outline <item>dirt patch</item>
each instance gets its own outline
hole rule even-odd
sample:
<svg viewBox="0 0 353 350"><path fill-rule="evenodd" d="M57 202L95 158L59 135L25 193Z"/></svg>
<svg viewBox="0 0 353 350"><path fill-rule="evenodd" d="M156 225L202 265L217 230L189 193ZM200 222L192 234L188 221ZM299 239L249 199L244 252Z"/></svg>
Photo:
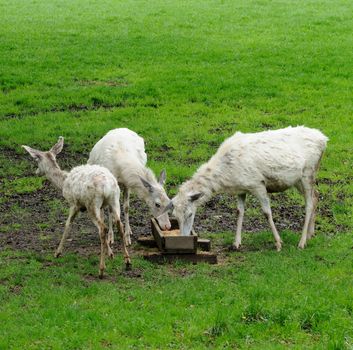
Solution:
<svg viewBox="0 0 353 350"><path fill-rule="evenodd" d="M13 285L15 286L11 286L9 289L9 290L11 294L15 294L17 295L21 293L23 286L21 285Z"/></svg>
<svg viewBox="0 0 353 350"><path fill-rule="evenodd" d="M98 273L97 271L97 274L88 274L83 276L83 278L84 282L88 283L97 282L102 283L100 282L116 283L116 276L113 275L115 274L109 274L106 272L103 277L104 278L99 278Z"/></svg>
<svg viewBox="0 0 353 350"><path fill-rule="evenodd" d="M59 262L51 261L46 261L48 260L42 262L42 269L48 268L51 267L57 267L61 265Z"/></svg>
<svg viewBox="0 0 353 350"><path fill-rule="evenodd" d="M222 124L218 124L215 126L209 129L208 132L210 134L218 134L226 132L227 133L236 133L234 132L238 129L237 128L238 123L234 122L223 122Z"/></svg>
<svg viewBox="0 0 353 350"><path fill-rule="evenodd" d="M65 209L67 205L59 192L48 182L45 182L42 189L33 193L8 196L6 201L0 204L0 211L5 214L0 219L0 225L12 227L11 224L20 224L19 228L14 229L7 232L0 232L0 250L6 248L24 251L29 250L39 252L54 252L60 240L66 219ZM202 207L198 212L195 219L195 232L202 233L229 231L236 232L236 198L225 195L217 195ZM81 255L99 254L100 248L98 234L96 228L88 218L86 213L81 213L72 225L71 234L65 246L65 251L77 253ZM273 213L275 222L279 231L289 229L296 232L300 232L304 221L304 207L292 202L286 194L282 193L273 196ZM133 195L131 201L130 222L133 232L133 241L136 241L137 237L150 234L150 215L147 206ZM243 227L243 232L254 232L269 230L268 224L259 209L259 205L254 198L249 197L246 204L246 209ZM333 225L335 222L331 208L325 202L321 202L318 211L319 216L324 215ZM115 229L116 241L113 247L114 252L121 250L119 237ZM53 209L51 204L54 199L63 205ZM334 225L336 229L340 230L345 228ZM256 247L246 247L246 250L250 250ZM20 209L21 216L17 216ZM12 209L16 207L17 211Z"/></svg>
<svg viewBox="0 0 353 350"><path fill-rule="evenodd" d="M60 192L55 189L50 183L46 181L42 189L31 193L18 195L18 194L7 197L5 202L0 204L0 211L7 214L0 217L0 226L5 227L14 224L19 224L19 228L14 230L0 232L0 250L7 248L24 251L29 250L39 252L46 252L50 251L54 252L61 238L67 216L64 211L67 207L65 200L61 196ZM71 233L65 246L64 251L74 252L82 255L99 254L100 249L98 233L96 228L89 219L86 213L80 213L72 225ZM145 204L133 197L131 203L130 221L135 238L141 235L150 234L150 227L149 223L150 217L148 210ZM119 251L121 247L118 235L115 229L116 241L113 246L113 251ZM58 207L52 208L52 200L58 201L61 205ZM21 214L20 218L18 215L19 210ZM15 206L17 210L12 210Z"/></svg>
<svg viewBox="0 0 353 350"><path fill-rule="evenodd" d="M241 245L238 250L236 249L231 245L227 247L221 248L220 251L228 251L229 253L236 252L243 252L241 253L248 252L255 252L270 251L275 249L275 246L274 241L267 241L269 242L264 242L260 244L250 244L248 241L245 245Z"/></svg>
<svg viewBox="0 0 353 350"><path fill-rule="evenodd" d="M172 276L183 277L190 277L194 275L194 272L188 268L176 268L172 265L171 264L168 270L169 272Z"/></svg>
<svg viewBox="0 0 353 350"><path fill-rule="evenodd" d="M162 144L161 146L154 149L156 155L154 158L155 160L163 162L171 158L171 152L175 150L174 147L170 146L166 144ZM148 148L147 150L148 153ZM148 147L148 145L146 146Z"/></svg>
<svg viewBox="0 0 353 350"><path fill-rule="evenodd" d="M135 268L133 266L131 270L124 270L119 274L122 276L130 278L142 278L143 276L143 270L141 269Z"/></svg>
<svg viewBox="0 0 353 350"><path fill-rule="evenodd" d="M129 85L129 82L125 79L121 77L115 80L81 80L75 79L75 80L79 85L86 86L99 86L118 87L125 87Z"/></svg>
<svg viewBox="0 0 353 350"><path fill-rule="evenodd" d="M262 129L266 129L264 130L270 129L274 127L272 124L264 122L263 122L261 123L260 124L260 128ZM265 114L267 114L266 112Z"/></svg>
<svg viewBox="0 0 353 350"><path fill-rule="evenodd" d="M54 252L61 238L67 216L67 204L59 191L46 181L41 189L31 193L10 195L0 202L0 250L7 248L24 251L28 250L39 252ZM195 231L200 234L227 231L235 232L237 219L236 204L236 197L221 194L214 197L198 210L195 220ZM81 213L72 225L71 234L63 251L74 252L84 256L100 253L99 237L96 228L88 218L86 213ZM305 214L303 204L299 204L285 193L271 195L274 220L279 231L287 229L297 232L301 231ZM132 195L130 209L130 222L133 233L133 244L140 235L150 235L150 213L145 203ZM269 226L261 212L259 204L255 198L248 195L243 226L243 232L254 232L269 230ZM346 230L347 228L337 224L332 211L332 198L326 198L320 197L318 209L318 217L324 217L334 233ZM63 150L58 160L63 169L69 169L75 165L85 163L88 156L89 150L79 153L69 152L70 146ZM1 151L5 157L14 161L23 161L25 155L17 154L13 150L5 148ZM32 176L37 168L34 162L28 162L29 166L24 171L25 175ZM342 180L333 181L328 179L320 179L320 183L326 183L333 186L340 186L346 183ZM121 252L120 240L115 229L116 242L113 246L113 252ZM172 148L163 144L162 149L166 152ZM247 247L248 251L256 247ZM328 233L325 227L325 234Z"/></svg>
<svg viewBox="0 0 353 350"><path fill-rule="evenodd" d="M9 281L7 278L1 278L0 281L0 285L7 285Z"/></svg>
<svg viewBox="0 0 353 350"><path fill-rule="evenodd" d="M20 119L28 117L36 116L40 114L50 113L67 112L73 113L80 112L86 112L100 110L109 110L117 108L124 108L134 106L136 106L136 103L128 103L124 101L120 101L115 103L109 103L98 100L93 99L91 104L87 105L83 104L71 104L64 106L56 106L49 109L34 110L30 111L15 113L6 113L2 119L14 119L12 118ZM150 107L157 108L158 104L152 103L150 104L145 104L146 107Z"/></svg>
<svg viewBox="0 0 353 350"><path fill-rule="evenodd" d="M320 178L317 182L331 186L344 185L351 183L353 181L353 177L348 177L344 179L338 179L334 180L327 178Z"/></svg>
<svg viewBox="0 0 353 350"><path fill-rule="evenodd" d="M87 274L83 276L82 277L85 283L99 282L100 283L101 281L109 283L116 283L119 276L127 277L128 278L132 278L143 279L143 270L138 268L132 268L132 270L128 270L128 271L124 269L120 272L120 270L117 274L116 271L110 271L108 268L103 277L104 278L99 278L98 273L96 274L93 273Z"/></svg>
<svg viewBox="0 0 353 350"><path fill-rule="evenodd" d="M195 219L195 227L198 232L231 231L235 232L236 228L237 219L236 198L226 195L218 195L211 199L199 212ZM278 208L273 208L273 214L278 230L289 229L296 231L300 231L304 220L304 208L299 206L288 203L288 198L285 194L282 198L275 198L273 201ZM243 226L243 231L248 232L256 232L269 229L267 221L262 214L258 202L250 196L247 200ZM250 215L247 213L257 211L258 213Z"/></svg>

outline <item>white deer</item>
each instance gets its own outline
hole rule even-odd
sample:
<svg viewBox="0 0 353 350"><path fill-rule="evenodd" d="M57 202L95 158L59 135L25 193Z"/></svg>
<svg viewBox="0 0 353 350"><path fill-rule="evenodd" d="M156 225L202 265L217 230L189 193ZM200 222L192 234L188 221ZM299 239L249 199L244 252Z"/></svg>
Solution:
<svg viewBox="0 0 353 350"><path fill-rule="evenodd" d="M101 244L101 251L99 271L99 277L102 278L105 268L105 252L112 258L113 254L108 242L102 209L107 206L111 214L117 224L122 240L126 268L130 268L131 264L130 258L126 247L123 229L120 219L120 205L119 201L120 191L115 177L105 168L100 166L84 165L73 168L70 172L62 171L56 161L56 156L62 151L64 140L61 136L58 141L49 151L45 152L40 151L27 146L23 146L26 151L36 160L38 167L36 174L41 176L45 175L54 186L61 190L64 197L68 202L70 206L69 214L60 243L55 253L56 258L62 254L64 243L69 233L70 225L79 211L83 211L87 209L88 214L94 224L98 228Z"/></svg>
<svg viewBox="0 0 353 350"><path fill-rule="evenodd" d="M190 180L185 182L165 210L166 211L172 210L178 221L182 235L189 235L192 228L197 207L208 200L215 194L219 192L226 192L237 195L238 201L238 216L235 240L233 245L235 249L239 249L241 242L241 234L246 194L251 193L259 199L263 211L269 223L275 239L277 250L281 250L282 242L273 221L268 192L281 192L293 186L305 197L305 220L301 237L298 247L304 248L307 240L314 232L315 212L318 199L318 194L314 187L316 175L328 138L318 130L300 126L276 130L245 134L238 132L223 142L213 157L205 164L200 167Z"/></svg>
<svg viewBox="0 0 353 350"><path fill-rule="evenodd" d="M108 168L116 178L123 191L123 203L125 223L125 232L127 244L131 244L131 230L129 220L129 203L130 191L136 193L138 197L145 201L149 207L153 216L157 219L160 226L163 230L170 229L171 225L169 220L168 213L162 213L164 208L170 201L163 187L166 179L166 173L164 169L160 174L158 182L152 171L146 167L147 157L145 152L144 139L132 131L126 128L118 128L110 131L96 143L90 153L88 164L97 164ZM109 218L109 237L113 237L112 232L112 222Z"/></svg>

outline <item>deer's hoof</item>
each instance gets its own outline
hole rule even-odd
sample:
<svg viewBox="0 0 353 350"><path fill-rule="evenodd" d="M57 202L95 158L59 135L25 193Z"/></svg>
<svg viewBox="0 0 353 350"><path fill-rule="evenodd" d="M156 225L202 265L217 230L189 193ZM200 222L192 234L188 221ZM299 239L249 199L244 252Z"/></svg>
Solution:
<svg viewBox="0 0 353 350"><path fill-rule="evenodd" d="M232 250L235 251L240 251L241 245L241 243L234 243L232 246Z"/></svg>
<svg viewBox="0 0 353 350"><path fill-rule="evenodd" d="M277 242L276 245L276 249L279 253L280 252L282 248L282 244L279 242Z"/></svg>
<svg viewBox="0 0 353 350"><path fill-rule="evenodd" d="M304 249L306 244L301 242L298 244L298 248L300 249Z"/></svg>

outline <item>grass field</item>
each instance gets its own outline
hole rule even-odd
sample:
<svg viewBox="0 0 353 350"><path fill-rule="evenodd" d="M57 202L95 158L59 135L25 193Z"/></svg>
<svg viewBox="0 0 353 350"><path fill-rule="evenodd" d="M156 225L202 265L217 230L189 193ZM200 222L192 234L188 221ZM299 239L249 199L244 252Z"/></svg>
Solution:
<svg viewBox="0 0 353 350"><path fill-rule="evenodd" d="M84 1L0 0L0 349L349 349L353 349L353 87L352 83L353 61L353 2L320 0L276 1L253 0L175 1ZM57 159L64 169L85 162L94 143L113 127L129 127L145 137L150 167L157 172L166 167L168 193L173 196L179 185L213 154L221 142L236 131L250 132L302 124L320 129L330 138L317 181L320 195L317 235L303 252L296 249L304 214L302 198L294 191L272 197L275 218L285 244L282 253L275 252L272 235L263 220L255 200L250 199L246 216L243 251L228 252L234 233L216 217L221 213L227 222L236 222L235 205L229 197L217 196L215 208L205 207L198 214L208 219L211 230L196 222L196 230L204 237L210 237L221 259L217 266L180 264L157 266L142 260L137 244L132 247L133 273L124 273L121 253L107 264L107 276L102 282L98 278L98 235L83 218L74 235L81 238L75 245L68 243L64 257L55 260L52 253L62 231L67 210L64 201L43 179L34 176L35 166L20 146L26 144L41 149L49 149L61 134L65 137L64 153ZM147 208L142 205L132 211L132 217L148 220Z"/></svg>

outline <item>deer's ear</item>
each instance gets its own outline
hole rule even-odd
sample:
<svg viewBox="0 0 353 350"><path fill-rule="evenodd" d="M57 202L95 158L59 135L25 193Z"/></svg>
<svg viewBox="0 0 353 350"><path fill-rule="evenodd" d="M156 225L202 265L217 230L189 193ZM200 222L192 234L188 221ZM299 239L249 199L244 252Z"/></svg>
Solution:
<svg viewBox="0 0 353 350"><path fill-rule="evenodd" d="M142 183L147 190L151 193L153 192L153 186L146 180L140 176L139 176Z"/></svg>
<svg viewBox="0 0 353 350"><path fill-rule="evenodd" d="M171 212L174 208L174 205L171 199L167 206L163 209L163 211L161 215L167 212Z"/></svg>
<svg viewBox="0 0 353 350"><path fill-rule="evenodd" d="M160 174L159 177L158 181L160 185L161 183L162 187L165 183L166 179L166 171L167 170L163 169Z"/></svg>
<svg viewBox="0 0 353 350"><path fill-rule="evenodd" d="M37 150L25 145L22 145L22 146L32 157L33 158L37 161L40 160L41 156L42 156L42 152L38 150Z"/></svg>
<svg viewBox="0 0 353 350"><path fill-rule="evenodd" d="M197 200L203 196L205 194L201 192L198 193L194 194L193 194L189 196L189 200L192 202L196 201Z"/></svg>
<svg viewBox="0 0 353 350"><path fill-rule="evenodd" d="M62 151L64 142L64 138L61 136L60 136L57 143L50 149L50 152L54 154L56 156L58 154Z"/></svg>

